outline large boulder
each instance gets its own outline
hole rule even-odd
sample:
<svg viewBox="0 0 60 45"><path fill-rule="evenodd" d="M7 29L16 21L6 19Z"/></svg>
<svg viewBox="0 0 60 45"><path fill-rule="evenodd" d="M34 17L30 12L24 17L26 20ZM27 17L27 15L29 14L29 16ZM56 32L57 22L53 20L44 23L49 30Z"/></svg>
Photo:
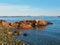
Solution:
<svg viewBox="0 0 60 45"><path fill-rule="evenodd" d="M32 28L32 24L30 22L22 21L20 24L20 28L23 29L28 29Z"/></svg>
<svg viewBox="0 0 60 45"><path fill-rule="evenodd" d="M8 23L4 20L0 20L0 25L4 27L10 27Z"/></svg>
<svg viewBox="0 0 60 45"><path fill-rule="evenodd" d="M19 24L18 22L12 22L8 24L11 25L9 26L16 28L18 28Z"/></svg>
<svg viewBox="0 0 60 45"><path fill-rule="evenodd" d="M36 21L35 25L41 26L45 26L49 24L51 24L53 23L42 20L34 20Z"/></svg>
<svg viewBox="0 0 60 45"><path fill-rule="evenodd" d="M21 35L22 32L18 30L17 30L13 33L16 35Z"/></svg>

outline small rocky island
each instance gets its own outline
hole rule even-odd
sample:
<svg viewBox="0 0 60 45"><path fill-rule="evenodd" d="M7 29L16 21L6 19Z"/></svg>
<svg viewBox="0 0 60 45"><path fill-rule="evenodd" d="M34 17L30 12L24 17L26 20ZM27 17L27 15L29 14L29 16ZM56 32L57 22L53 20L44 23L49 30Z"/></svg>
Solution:
<svg viewBox="0 0 60 45"><path fill-rule="evenodd" d="M15 30L15 32L14 33L9 30L10 28L14 28L25 29L29 29L39 27L43 28L41 27L44 26L42 27L46 26L50 24L54 24L53 23L42 20L25 20L17 22L9 22L8 24L8 22L4 20L0 20L0 45L29 45L24 42L20 40L15 39L13 35L14 34L15 35L19 35L23 32L18 31L20 30ZM23 34L26 36L27 36L27 34ZM30 45L31 45L31 44L30 43Z"/></svg>
<svg viewBox="0 0 60 45"><path fill-rule="evenodd" d="M12 27L16 28L25 29L32 28L38 26L46 26L50 24L54 24L53 23L42 20L25 20L17 22L11 22L9 23L4 20L0 20L0 26L7 28Z"/></svg>

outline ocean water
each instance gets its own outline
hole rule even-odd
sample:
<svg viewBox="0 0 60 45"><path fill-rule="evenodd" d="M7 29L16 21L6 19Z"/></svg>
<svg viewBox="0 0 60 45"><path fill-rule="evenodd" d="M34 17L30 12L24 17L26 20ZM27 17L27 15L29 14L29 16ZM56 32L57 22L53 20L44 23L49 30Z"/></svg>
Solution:
<svg viewBox="0 0 60 45"><path fill-rule="evenodd" d="M20 17L16 16L10 17L4 16L6 17L0 17L0 20L6 20L8 22L18 22L22 20L30 20L41 19L46 21L51 22L54 24L43 27L37 28L33 28L29 30L22 30L22 34L21 35L15 37L18 39L21 39L29 42L35 45L60 45L60 17L54 16L23 16L25 17L19 16ZM26 33L28 34L28 36L24 36L23 34Z"/></svg>

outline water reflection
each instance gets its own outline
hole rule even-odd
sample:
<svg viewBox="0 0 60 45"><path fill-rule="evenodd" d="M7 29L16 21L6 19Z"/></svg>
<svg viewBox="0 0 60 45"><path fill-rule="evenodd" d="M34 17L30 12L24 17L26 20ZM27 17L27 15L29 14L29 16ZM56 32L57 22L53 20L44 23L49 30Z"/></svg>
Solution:
<svg viewBox="0 0 60 45"><path fill-rule="evenodd" d="M29 36L29 33L26 32L29 32L31 30L43 30L47 27L45 26L35 26L34 28L30 28L26 29L27 28L21 29L23 28L17 29L9 29L9 33L10 32L14 33L12 34L18 36L22 35L26 37ZM23 32L26 31L25 33ZM23 35L23 33L24 33L24 34Z"/></svg>
<svg viewBox="0 0 60 45"><path fill-rule="evenodd" d="M43 30L47 27L45 26L35 26L34 28L37 30ZM24 28L24 29L21 28L21 30L26 30L28 31L32 29L33 28L27 28L29 29Z"/></svg>
<svg viewBox="0 0 60 45"><path fill-rule="evenodd" d="M39 30L43 30L47 27L45 26L36 26L33 28L32 28L24 29L26 28L22 29L21 27L20 31L18 30L17 30L13 33L15 33L15 35L19 36L17 35L21 35L21 34L26 37L29 36L29 33L25 32L26 33L22 34L24 32L22 31L26 31L24 30L29 31L33 29Z"/></svg>
<svg viewBox="0 0 60 45"><path fill-rule="evenodd" d="M47 27L45 26L36 26L35 28L38 30L43 30Z"/></svg>

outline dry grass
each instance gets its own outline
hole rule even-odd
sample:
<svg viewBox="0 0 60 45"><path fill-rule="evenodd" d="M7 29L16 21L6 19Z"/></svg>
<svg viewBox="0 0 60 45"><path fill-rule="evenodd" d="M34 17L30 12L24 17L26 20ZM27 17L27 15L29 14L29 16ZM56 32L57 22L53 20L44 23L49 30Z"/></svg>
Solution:
<svg viewBox="0 0 60 45"><path fill-rule="evenodd" d="M23 43L25 42L21 42L21 40L19 40L15 39L13 35L8 35L7 32L8 31L10 31L5 29L5 31L1 26L0 28L0 45L28 45ZM9 32L9 33L10 33L11 32Z"/></svg>

